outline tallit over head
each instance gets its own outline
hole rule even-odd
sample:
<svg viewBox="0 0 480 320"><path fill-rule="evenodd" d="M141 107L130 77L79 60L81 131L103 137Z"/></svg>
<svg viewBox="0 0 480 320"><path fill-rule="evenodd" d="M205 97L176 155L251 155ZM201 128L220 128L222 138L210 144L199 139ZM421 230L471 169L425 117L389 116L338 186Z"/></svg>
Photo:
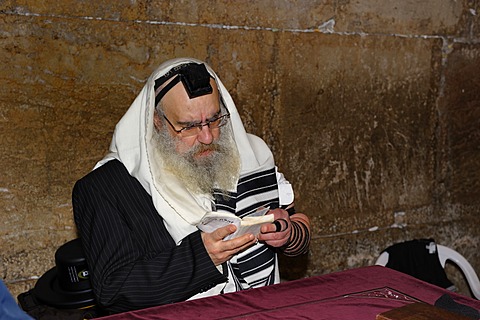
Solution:
<svg viewBox="0 0 480 320"><path fill-rule="evenodd" d="M241 175L252 173L273 167L274 163L272 154L266 144L261 139L246 132L232 98L220 80L211 68L203 62L192 58L180 58L167 61L159 66L148 79L145 85L128 110L116 126L108 154L96 164L96 168L113 159L117 159L124 164L131 175L136 178L150 195L157 210L164 220L165 226L177 244L187 235L197 230L196 226L204 215L211 210L213 198L210 194L201 195L193 194L186 189L173 174L166 171L153 159L155 146L152 138L154 130L155 93L154 88L155 80L169 72L173 68L189 63L204 63L214 80L230 114L231 123L235 142L241 158Z"/></svg>

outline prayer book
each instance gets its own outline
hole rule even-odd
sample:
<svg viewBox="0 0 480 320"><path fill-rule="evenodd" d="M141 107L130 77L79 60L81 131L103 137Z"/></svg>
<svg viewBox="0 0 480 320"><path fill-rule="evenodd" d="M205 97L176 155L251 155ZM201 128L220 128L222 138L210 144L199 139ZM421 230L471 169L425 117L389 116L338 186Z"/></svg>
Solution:
<svg viewBox="0 0 480 320"><path fill-rule="evenodd" d="M208 233L212 232L218 228L233 224L237 227L237 230L233 233L224 238L224 240L229 240L245 234L250 233L256 236L260 233L261 226L266 223L273 223L274 219L274 214L266 214L269 210L269 208L265 208L250 214L242 218L238 217L232 213L226 212L210 212L205 215L197 226L201 230Z"/></svg>

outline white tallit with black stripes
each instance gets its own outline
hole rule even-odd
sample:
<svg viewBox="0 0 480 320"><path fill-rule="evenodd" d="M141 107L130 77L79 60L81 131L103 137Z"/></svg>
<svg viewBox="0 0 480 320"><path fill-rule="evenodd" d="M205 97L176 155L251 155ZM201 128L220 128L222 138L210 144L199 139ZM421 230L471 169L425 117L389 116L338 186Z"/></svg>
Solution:
<svg viewBox="0 0 480 320"><path fill-rule="evenodd" d="M158 67L152 74L142 90L116 127L110 147L110 153L98 163L96 168L113 159L117 159L123 163L131 175L137 179L151 196L158 213L162 216L166 227L173 239L178 244L189 234L198 230L196 226L207 212L215 210L226 210L241 215L258 208L268 206L272 209L278 207L278 188L276 184L274 159L270 150L263 140L253 135L247 134L231 96L213 70L206 64L207 69L214 79L229 112L235 142L239 151L241 162L239 189L235 192L234 205L215 204L214 194L197 195L189 192L174 175L165 170L158 161L152 161L155 146L153 141L155 98L154 84L156 79L164 75L173 68L186 63L204 63L195 59L187 58L169 60ZM212 295L222 292L228 292L278 282L278 271L276 267L276 258L273 250L261 244L258 244L237 256L228 264L229 280L227 284L222 284L196 297ZM242 188L250 184L255 188Z"/></svg>
<svg viewBox="0 0 480 320"><path fill-rule="evenodd" d="M227 211L233 213L242 218L262 208L268 208L273 209L279 207L279 203L278 186L275 168L269 169L241 176L239 180L236 193L230 194L231 198L226 198L220 193L214 193L216 208L219 211ZM276 259L276 255L273 249L261 243L257 243L256 245L233 257L227 264L229 275L229 282L223 292L236 291L278 283L278 273Z"/></svg>

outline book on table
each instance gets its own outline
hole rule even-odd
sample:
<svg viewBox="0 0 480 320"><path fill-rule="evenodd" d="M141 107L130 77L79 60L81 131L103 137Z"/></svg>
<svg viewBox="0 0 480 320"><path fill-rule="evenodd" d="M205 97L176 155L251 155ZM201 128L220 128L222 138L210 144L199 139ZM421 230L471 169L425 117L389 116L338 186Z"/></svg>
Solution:
<svg viewBox="0 0 480 320"><path fill-rule="evenodd" d="M435 306L424 303L415 302L415 303L410 304L387 311L377 315L375 320L467 320L471 318L455 313L449 311Z"/></svg>

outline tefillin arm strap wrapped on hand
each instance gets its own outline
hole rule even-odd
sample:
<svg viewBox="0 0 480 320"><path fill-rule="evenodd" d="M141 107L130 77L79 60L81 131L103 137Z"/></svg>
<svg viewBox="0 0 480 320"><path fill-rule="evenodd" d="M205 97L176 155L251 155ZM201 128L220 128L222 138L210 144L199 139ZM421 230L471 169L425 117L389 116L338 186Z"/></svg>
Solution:
<svg viewBox="0 0 480 320"><path fill-rule="evenodd" d="M303 220L292 218L291 221L291 233L290 238L286 245L283 249L283 254L292 257L307 253L311 239L311 236L308 227ZM289 207L291 208L286 209L291 217L295 212L294 207Z"/></svg>

